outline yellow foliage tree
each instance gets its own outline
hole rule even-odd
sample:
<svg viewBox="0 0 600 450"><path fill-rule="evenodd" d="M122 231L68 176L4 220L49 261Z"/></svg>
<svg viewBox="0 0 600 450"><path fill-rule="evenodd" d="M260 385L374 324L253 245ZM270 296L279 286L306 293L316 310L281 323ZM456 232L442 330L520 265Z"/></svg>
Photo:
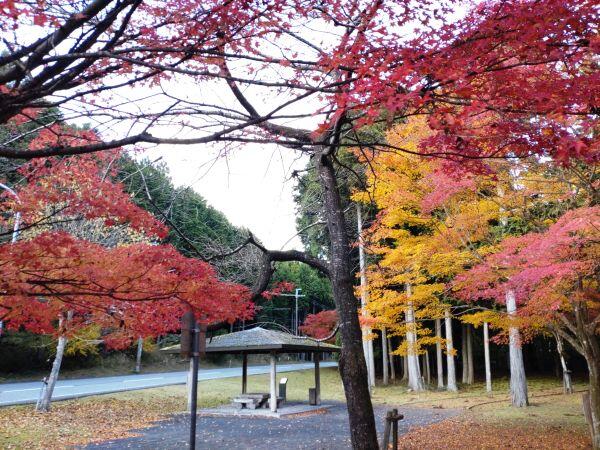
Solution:
<svg viewBox="0 0 600 450"><path fill-rule="evenodd" d="M378 328L385 328L391 335L401 337L401 343L393 352L412 358L425 352L428 346L442 343L440 337L433 336L429 321L443 318L452 302L451 293L447 291L447 284L452 278L480 261L486 255L495 251L503 235L524 223L531 228L537 218L531 216L531 204L564 198L572 193L573 182L566 173L549 175L545 164L539 160L491 162L490 174L464 174L461 178L451 177L444 172L442 159L426 159L417 155L419 143L430 133L426 120L417 117L389 131L387 137L389 144L406 150L402 153L380 150L368 161L367 190L353 194L354 201L365 202L373 201L381 213L364 238L375 262L368 267L369 312L376 319ZM499 328L506 322L505 314L488 311L484 314L464 315L464 322L478 325L485 321Z"/></svg>

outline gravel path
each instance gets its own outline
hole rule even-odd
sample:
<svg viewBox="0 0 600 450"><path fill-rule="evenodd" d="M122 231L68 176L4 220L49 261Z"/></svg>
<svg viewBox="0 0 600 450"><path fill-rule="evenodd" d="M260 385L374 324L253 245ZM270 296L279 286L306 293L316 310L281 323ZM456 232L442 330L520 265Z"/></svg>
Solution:
<svg viewBox="0 0 600 450"><path fill-rule="evenodd" d="M274 419L258 418L215 417L199 416L197 426L197 449L210 449L285 450L307 449L316 450L350 449L349 428L346 407L340 402L325 413L289 418ZM189 416L179 414L171 419L159 422L153 427L139 431L141 435L137 437L104 442L87 446L86 449L178 449L185 448L189 431ZM405 434L410 427L428 425L458 414L458 410L414 408L403 407L398 409L405 417L399 424L399 434ZM383 427L383 418L392 405L375 407L377 428L381 434Z"/></svg>

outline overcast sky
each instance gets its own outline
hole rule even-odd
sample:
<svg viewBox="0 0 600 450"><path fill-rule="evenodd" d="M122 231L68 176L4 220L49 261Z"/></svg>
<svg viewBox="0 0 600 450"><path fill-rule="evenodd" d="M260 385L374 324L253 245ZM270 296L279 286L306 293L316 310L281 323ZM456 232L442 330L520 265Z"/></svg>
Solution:
<svg viewBox="0 0 600 450"><path fill-rule="evenodd" d="M301 157L288 149L271 146L249 145L230 151L226 157L219 156L219 152L206 145L173 147L163 146L148 152L148 156L154 159L159 156L168 164L173 181L177 186L190 186L207 200L210 205L224 213L234 225L248 228L269 248L278 249L288 242L285 247L301 249L300 239L296 237L289 242L296 232L295 221L295 205L293 199L293 191L295 183L290 177L293 170L304 168L308 160L305 156Z"/></svg>

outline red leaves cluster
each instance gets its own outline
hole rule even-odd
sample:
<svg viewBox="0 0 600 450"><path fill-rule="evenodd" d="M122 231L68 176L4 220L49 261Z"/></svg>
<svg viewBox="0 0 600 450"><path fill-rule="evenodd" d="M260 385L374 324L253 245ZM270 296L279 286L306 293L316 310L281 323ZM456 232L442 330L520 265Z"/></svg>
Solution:
<svg viewBox="0 0 600 450"><path fill-rule="evenodd" d="M21 327L37 333L54 333L56 318L67 310L75 312L67 333L91 324L101 325L107 334L105 344L115 346L126 345L139 336L153 336L177 330L181 315L191 307L201 322L211 323L251 317L253 311L249 292L244 286L219 281L211 266L199 260L185 257L168 245L133 244L110 249L87 241L77 239L63 232L43 233L31 240L0 246L0 292L0 314L10 328L17 329Z"/></svg>
<svg viewBox="0 0 600 450"><path fill-rule="evenodd" d="M332 65L361 66L353 74L358 78L343 94L336 97L336 105L341 108L355 108L365 112L363 122L368 123L379 117L383 109L391 115L409 112L429 115L429 125L435 133L421 144L421 153L444 156L465 165L465 158L479 158L483 156L532 155L548 155L563 163L578 159L590 162L598 161L599 151L597 140L589 137L596 120L593 113L599 93L600 74L593 61L599 42L592 25L597 13L594 0L544 0L540 1L482 2L463 19L452 21L449 17L439 18L440 28L433 30L425 25L430 15L421 16L412 40L392 39L394 32L388 28L381 31L374 25L367 30L369 44L353 51L340 47ZM380 2L380 13L384 10L386 2ZM581 132L574 133L574 123Z"/></svg>
<svg viewBox="0 0 600 450"><path fill-rule="evenodd" d="M361 117L354 125L359 127L386 115L427 115L433 134L421 143L420 152L448 157L447 171L456 169L457 165L484 166L471 160L491 156L547 155L566 165L573 159L594 162L599 158L598 143L591 132L596 122L600 75L594 58L600 44L595 28L597 13L595 0L490 1L475 4L463 17L465 4L456 0L405 3L389 0L373 2L330 0L316 3L297 0L256 1L172 0L157 2L143 2L129 10L130 16L105 55L96 55L86 61L85 68L68 86L100 86L106 73L149 84L173 77L171 70L174 66L200 81L222 76L224 53L240 61L257 61L248 67L249 72L265 70L268 76L255 80L261 84L271 84L278 96L281 89L316 92L324 103L314 112L333 111L313 136L328 130L339 117ZM21 35L34 23L40 27L69 22L92 28L87 16L77 9L67 10L50 2L4 1L0 7L1 29L21 28ZM302 35L302 25L308 21L316 30L332 30L324 42ZM284 30L292 31L299 39L290 38ZM135 2L124 2L123 12ZM5 95L15 92L5 86ZM93 93L84 101L92 102ZM115 50L119 58L109 56Z"/></svg>
<svg viewBox="0 0 600 450"><path fill-rule="evenodd" d="M274 297L286 292L290 292L296 287L293 283L285 281L281 281L276 284L272 289L262 292L261 295L264 299L270 300Z"/></svg>
<svg viewBox="0 0 600 450"><path fill-rule="evenodd" d="M17 196L1 195L0 211L7 211L7 218L20 211L22 231L17 242L0 245L0 318L12 329L23 328L36 333L62 333L68 335L92 324L102 328L104 345L122 348L138 337L154 336L178 330L182 314L191 308L201 322L210 323L248 318L254 313L248 289L240 285L220 281L210 265L199 260L185 257L171 246L151 243L166 235L167 227L149 213L136 205L120 184L113 181L119 157L119 150L101 153L67 157L40 158L25 163L18 169L25 182L16 189ZM87 235L76 237L64 231L38 231L40 226L50 230L57 224L70 221L83 224L92 219L101 219L105 227L100 233L111 234L117 224L136 231L144 242L132 244L113 239L113 249L96 243ZM97 140L95 133L87 130L76 130L61 124L43 129L31 142L31 148L53 145L71 146ZM57 318L73 311L73 317L63 330L56 330Z"/></svg>
<svg viewBox="0 0 600 450"><path fill-rule="evenodd" d="M500 251L488 256L485 261L464 274L457 277L453 284L458 296L468 301L483 299L492 299L503 304L507 290L514 291L518 302L522 305L522 313L550 319L557 310L568 311L571 307L570 302L588 298L591 302L590 307L600 309L600 305L590 294L596 287L583 285L582 280L593 278L600 266L600 207L596 206L576 209L568 212L542 233L530 233L523 236L508 238L502 243Z"/></svg>
<svg viewBox="0 0 600 450"><path fill-rule="evenodd" d="M106 225L125 224L149 236L164 238L167 232L166 227L147 212L135 205L119 183L114 182L111 177L115 172L120 151L114 150L107 152L59 158L41 158L32 160L20 167L19 172L25 179L26 184L17 189L18 199L3 192L6 201L0 204L0 209L20 212L24 223L36 223L49 214L48 207L53 206L59 208L61 217L82 217L87 219L102 218ZM60 141L60 145L71 146L99 140L94 132L87 130L82 131L58 125L42 130L31 143L30 148L42 148L48 145L53 145Z"/></svg>
<svg viewBox="0 0 600 450"><path fill-rule="evenodd" d="M303 324L298 329L303 333L317 339L323 339L332 333L336 326L339 320L338 315L336 310L327 310L314 314L308 314Z"/></svg>

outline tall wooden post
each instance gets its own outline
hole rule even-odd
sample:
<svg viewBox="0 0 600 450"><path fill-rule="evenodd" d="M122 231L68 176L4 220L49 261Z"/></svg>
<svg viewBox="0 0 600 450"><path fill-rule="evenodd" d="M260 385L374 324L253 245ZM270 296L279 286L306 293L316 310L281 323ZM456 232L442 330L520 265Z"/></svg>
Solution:
<svg viewBox="0 0 600 450"><path fill-rule="evenodd" d="M242 376L242 394L246 394L247 392L247 366L248 358L246 353L243 354Z"/></svg>
<svg viewBox="0 0 600 450"><path fill-rule="evenodd" d="M277 392L276 387L277 389L276 379L277 375L276 370L276 354L271 352L270 359L270 400L269 398L270 409L273 413L277 411Z"/></svg>
<svg viewBox="0 0 600 450"><path fill-rule="evenodd" d="M316 405L320 405L321 404L320 399L320 353L316 352L314 354L314 364L315 386L315 394Z"/></svg>

